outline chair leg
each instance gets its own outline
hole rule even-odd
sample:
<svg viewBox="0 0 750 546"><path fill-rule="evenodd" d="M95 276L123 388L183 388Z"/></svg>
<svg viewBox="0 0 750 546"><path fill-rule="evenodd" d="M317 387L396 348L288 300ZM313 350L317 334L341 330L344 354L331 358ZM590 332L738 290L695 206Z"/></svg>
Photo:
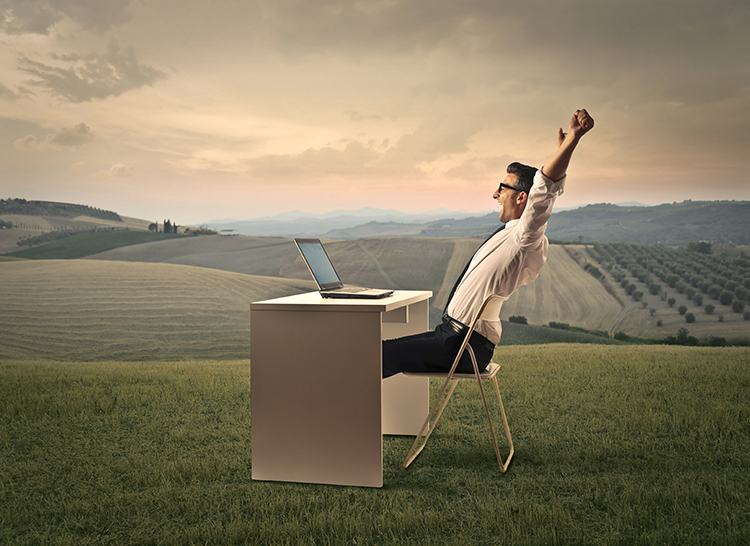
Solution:
<svg viewBox="0 0 750 546"><path fill-rule="evenodd" d="M445 382L432 406L430 411L411 448L403 464L404 469L408 467L424 448L430 436L434 430L450 398L458 383L458 380L452 380L449 376ZM440 404L439 410L435 416L434 421L430 424L433 416L438 408L438 404ZM450 388L446 395L446 388L450 384ZM424 439L420 446L420 441L424 436Z"/></svg>
<svg viewBox="0 0 750 546"><path fill-rule="evenodd" d="M504 473L507 469L514 454L514 448L510 431L504 407L497 382L496 377L492 378L494 384L495 390L504 424L507 439L509 443L509 454L504 463L502 461L493 427L491 423L489 412L483 392L482 393L483 400L485 403L485 410L494 444L496 455L500 469Z"/></svg>

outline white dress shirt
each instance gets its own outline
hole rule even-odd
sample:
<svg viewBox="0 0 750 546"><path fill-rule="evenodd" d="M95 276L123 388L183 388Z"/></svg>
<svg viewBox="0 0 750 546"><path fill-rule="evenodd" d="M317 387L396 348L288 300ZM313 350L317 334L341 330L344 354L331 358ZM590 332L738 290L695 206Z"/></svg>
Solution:
<svg viewBox="0 0 750 546"><path fill-rule="evenodd" d="M501 295L505 302L515 290L535 280L548 256L548 240L544 234L556 197L562 194L566 177L555 182L543 175L540 168L535 176L525 209L520 219L508 221L504 229L485 242L472 259L469 267L450 301L447 312L450 317L468 325L486 298L491 294ZM500 321L489 321L479 320L475 330L495 344L500 341L502 329Z"/></svg>

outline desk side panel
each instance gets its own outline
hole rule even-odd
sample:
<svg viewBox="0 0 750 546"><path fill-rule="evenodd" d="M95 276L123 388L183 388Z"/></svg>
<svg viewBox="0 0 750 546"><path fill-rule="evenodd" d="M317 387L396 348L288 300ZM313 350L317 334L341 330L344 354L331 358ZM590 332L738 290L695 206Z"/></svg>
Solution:
<svg viewBox="0 0 750 546"><path fill-rule="evenodd" d="M411 376L407 377L402 374L398 374L383 380L383 433L397 435L417 435L429 412L429 379ZM402 315L409 320L405 322L391 321L383 324L383 339L391 339L424 332L429 329L429 309L427 299L408 306L408 310Z"/></svg>
<svg viewBox="0 0 750 546"><path fill-rule="evenodd" d="M251 321L252 478L258 480L266 480L382 487L382 427L381 404L382 348L379 312L253 311Z"/></svg>

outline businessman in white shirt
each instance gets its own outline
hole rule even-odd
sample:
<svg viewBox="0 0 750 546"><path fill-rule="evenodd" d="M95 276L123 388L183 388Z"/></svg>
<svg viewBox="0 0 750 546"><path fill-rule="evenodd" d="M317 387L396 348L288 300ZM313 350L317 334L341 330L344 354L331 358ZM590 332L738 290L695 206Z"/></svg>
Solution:
<svg viewBox="0 0 750 546"><path fill-rule="evenodd" d="M383 342L383 378L405 371L449 371L473 316L490 294L496 294L507 300L516 289L532 282L538 275L547 258L548 240L544 234L556 197L563 192L567 170L573 153L581 139L594 125L594 119L583 109L575 112L570 121L567 133L558 128L558 148L548 162L540 169L516 163L509 164L505 178L493 195L501 207L499 218L504 225L478 249L459 278L447 304L442 323L433 331ZM481 370L485 370L501 337L501 325L499 321L479 321L469 340ZM458 372L473 373L473 367L466 351L457 368Z"/></svg>

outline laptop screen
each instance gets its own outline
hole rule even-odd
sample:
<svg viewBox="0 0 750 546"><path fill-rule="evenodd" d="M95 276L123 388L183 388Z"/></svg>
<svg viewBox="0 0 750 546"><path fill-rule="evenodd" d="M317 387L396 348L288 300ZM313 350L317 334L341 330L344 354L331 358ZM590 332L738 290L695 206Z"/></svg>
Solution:
<svg viewBox="0 0 750 546"><path fill-rule="evenodd" d="M341 283L341 282L331 262L320 242L298 242L298 247L304 256L313 275L321 287L334 283Z"/></svg>

